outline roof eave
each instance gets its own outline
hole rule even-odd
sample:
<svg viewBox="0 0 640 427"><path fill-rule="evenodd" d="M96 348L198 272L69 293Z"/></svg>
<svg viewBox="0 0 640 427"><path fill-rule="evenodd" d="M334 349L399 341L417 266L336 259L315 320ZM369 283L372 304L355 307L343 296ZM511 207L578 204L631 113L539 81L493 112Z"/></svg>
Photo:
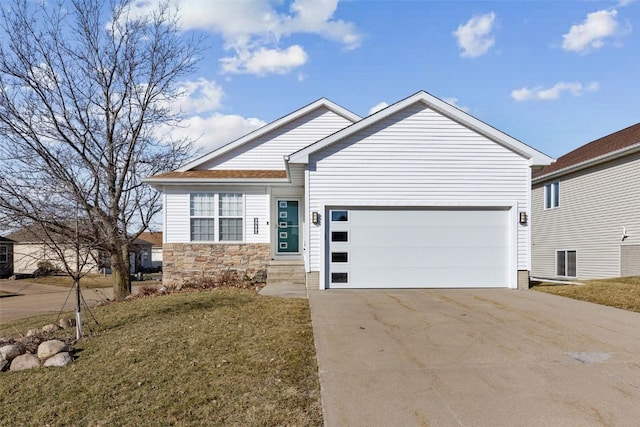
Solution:
<svg viewBox="0 0 640 427"><path fill-rule="evenodd" d="M640 151L640 143L635 144L613 152L608 153L561 169L533 178L531 183L535 184L567 174L575 172L623 157Z"/></svg>
<svg viewBox="0 0 640 427"><path fill-rule="evenodd" d="M265 185L277 185L290 184L290 180L288 178L266 179L244 178L147 178L142 181L157 189L166 186L176 186L193 185L197 186L204 185L214 185L218 184L231 185L241 185L245 186L250 185L254 185L258 186Z"/></svg>

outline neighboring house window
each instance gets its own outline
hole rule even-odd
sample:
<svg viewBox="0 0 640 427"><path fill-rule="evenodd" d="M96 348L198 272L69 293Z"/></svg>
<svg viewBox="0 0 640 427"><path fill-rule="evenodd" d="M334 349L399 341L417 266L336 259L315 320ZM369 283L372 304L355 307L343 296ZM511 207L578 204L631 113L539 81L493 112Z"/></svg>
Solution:
<svg viewBox="0 0 640 427"><path fill-rule="evenodd" d="M4 264L8 263L8 247L5 245L0 245L0 264Z"/></svg>
<svg viewBox="0 0 640 427"><path fill-rule="evenodd" d="M220 194L208 193L191 193L190 200L191 241L225 242L232 241L236 242L243 240L243 225L244 221L243 214L244 210L243 201L243 195L240 193L224 193Z"/></svg>
<svg viewBox="0 0 640 427"><path fill-rule="evenodd" d="M238 193L219 194L219 241L243 241L243 199L242 194Z"/></svg>
<svg viewBox="0 0 640 427"><path fill-rule="evenodd" d="M559 207L559 182L556 182L545 185L545 209L550 209Z"/></svg>
<svg viewBox="0 0 640 427"><path fill-rule="evenodd" d="M560 250L556 252L556 272L557 276L570 277L576 277L576 250Z"/></svg>
<svg viewBox="0 0 640 427"><path fill-rule="evenodd" d="M192 193L190 199L191 233L191 241L215 241L215 194L211 193Z"/></svg>

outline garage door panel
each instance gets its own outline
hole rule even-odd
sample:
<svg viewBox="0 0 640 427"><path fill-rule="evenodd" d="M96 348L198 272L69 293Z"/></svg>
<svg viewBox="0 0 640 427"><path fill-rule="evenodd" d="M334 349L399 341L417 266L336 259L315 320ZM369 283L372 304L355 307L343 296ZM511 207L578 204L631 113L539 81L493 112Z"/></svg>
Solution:
<svg viewBox="0 0 640 427"><path fill-rule="evenodd" d="M328 287L374 288L401 287L432 287L437 288L464 287L507 287L509 283L509 257L511 250L509 226L510 208L469 208L431 209L419 208L392 209L381 208L373 209L340 207L349 212L348 221L330 222L328 230L345 232L348 237L347 242L332 242L330 237L327 246L328 272L339 272L340 283L332 283L331 274L327 275ZM343 262L331 262L331 252L341 252L334 258Z"/></svg>
<svg viewBox="0 0 640 427"><path fill-rule="evenodd" d="M465 266L472 267L481 267L485 266L497 268L503 265L502 259L508 255L507 247L494 248L490 251L482 251L478 252L478 248L460 247L440 248L434 247L428 248L407 246L405 247L395 247L393 251L389 251L388 248L372 248L366 251L360 251L356 248L352 248L348 253L350 262L359 267L370 268L378 267L392 269L401 268L410 268L416 266L421 266L425 268L459 268L464 261Z"/></svg>
<svg viewBox="0 0 640 427"><path fill-rule="evenodd" d="M350 274L349 278L355 285L343 286L350 288L477 288L498 287L496 280L506 281L508 277L496 278L493 274L493 269L485 267L461 268L456 271L456 280L452 280L450 269L441 267L419 268L408 268L398 269L389 276L387 268L374 268L364 271L359 270ZM366 283L368 286L359 286L360 283Z"/></svg>

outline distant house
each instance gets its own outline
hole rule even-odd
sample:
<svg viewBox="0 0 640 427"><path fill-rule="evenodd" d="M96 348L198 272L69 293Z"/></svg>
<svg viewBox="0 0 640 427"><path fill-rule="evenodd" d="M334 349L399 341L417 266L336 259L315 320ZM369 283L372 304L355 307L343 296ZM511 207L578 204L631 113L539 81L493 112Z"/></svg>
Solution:
<svg viewBox="0 0 640 427"><path fill-rule="evenodd" d="M55 269L64 270L64 260L70 268L75 269L75 251L73 243L69 238L55 233L45 234L39 226L27 226L12 233L7 236L13 243L13 274L33 274L38 268L38 264L43 261L48 261ZM136 239L130 249L131 272L136 273L142 268L151 267L150 259L152 244L141 239ZM90 251L83 250L82 255L81 267L84 272L97 272L104 268L109 266L109 260L97 246Z"/></svg>
<svg viewBox="0 0 640 427"><path fill-rule="evenodd" d="M531 168L551 164L551 158L457 108L425 92L421 91L363 119L325 98L301 108L194 161L177 170L145 179L164 194L164 227L163 282L177 282L215 270L230 268L250 274L265 269L270 276L283 265L291 266L289 278L299 274L310 288L506 288L529 287L530 239L529 225Z"/></svg>
<svg viewBox="0 0 640 427"><path fill-rule="evenodd" d="M593 141L557 159L555 163L545 167L532 177L532 275L543 278L582 279L640 275L640 123Z"/></svg>
<svg viewBox="0 0 640 427"><path fill-rule="evenodd" d="M153 231L149 232L144 232L138 237L141 239L150 243L151 243L151 253L150 257L151 263L151 268L161 268L163 259L163 233L160 231Z"/></svg>
<svg viewBox="0 0 640 427"><path fill-rule="evenodd" d="M13 241L7 238L0 236L0 279L10 277L13 273Z"/></svg>

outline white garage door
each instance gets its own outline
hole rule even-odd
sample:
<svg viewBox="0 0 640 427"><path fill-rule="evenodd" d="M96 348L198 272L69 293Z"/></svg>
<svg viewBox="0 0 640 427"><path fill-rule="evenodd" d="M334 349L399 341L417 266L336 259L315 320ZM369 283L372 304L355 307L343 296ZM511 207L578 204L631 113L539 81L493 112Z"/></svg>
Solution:
<svg viewBox="0 0 640 427"><path fill-rule="evenodd" d="M352 208L328 208L328 231L326 236L325 279L329 288L448 288L509 287L509 280L511 244L508 224L510 216L509 208L436 209Z"/></svg>

